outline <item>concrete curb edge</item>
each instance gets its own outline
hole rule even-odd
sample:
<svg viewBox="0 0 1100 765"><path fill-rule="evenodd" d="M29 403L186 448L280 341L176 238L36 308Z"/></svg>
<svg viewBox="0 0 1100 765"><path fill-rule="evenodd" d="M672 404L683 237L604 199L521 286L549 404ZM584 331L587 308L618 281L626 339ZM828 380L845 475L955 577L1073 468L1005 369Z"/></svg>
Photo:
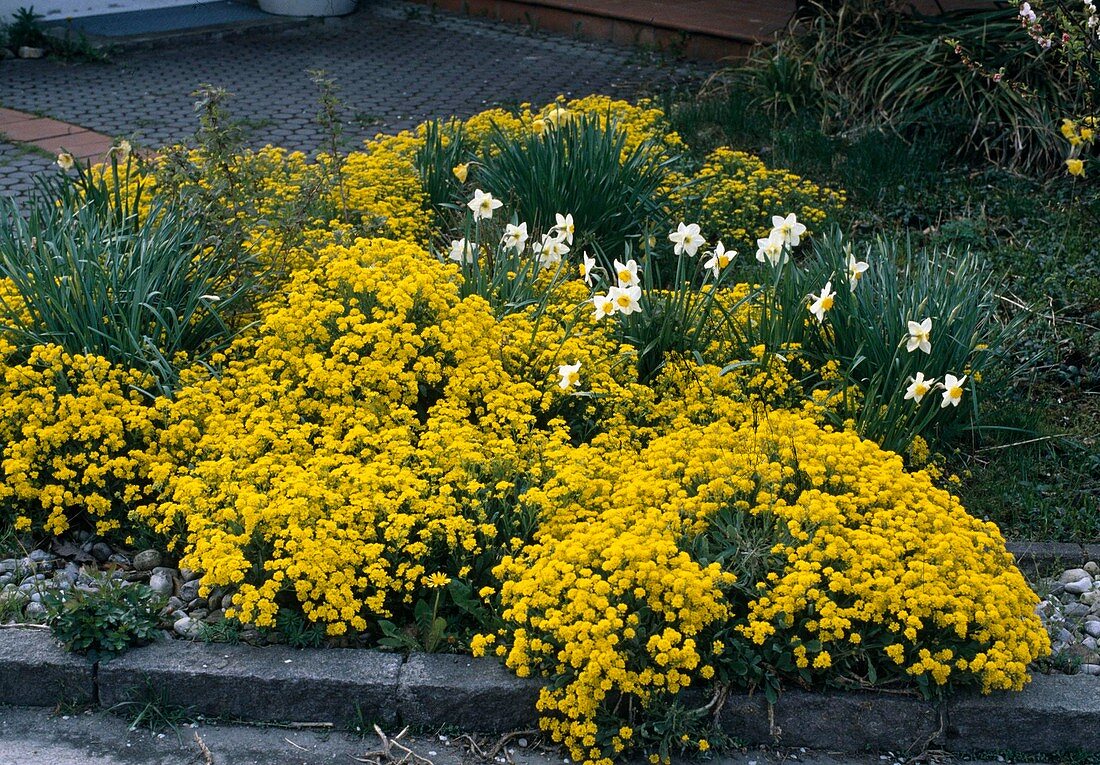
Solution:
<svg viewBox="0 0 1100 765"><path fill-rule="evenodd" d="M243 645L161 642L133 650L116 659L96 665L62 651L47 631L32 629L0 629L0 704L35 706L88 702L107 708L155 691L163 701L201 714L255 722L268 721L330 723L340 728L353 722L457 728L492 734L537 726L538 680L515 678L494 659L435 654L400 655L368 650L257 648ZM1082 750L1100 752L1100 678L1083 675L1036 675L1024 692L960 696L939 707L907 695L882 692L786 692L770 712L762 694L729 696L718 717L724 731L745 744L776 744L848 752L910 748L917 752L932 744L957 753L1004 749L1043 754Z"/></svg>

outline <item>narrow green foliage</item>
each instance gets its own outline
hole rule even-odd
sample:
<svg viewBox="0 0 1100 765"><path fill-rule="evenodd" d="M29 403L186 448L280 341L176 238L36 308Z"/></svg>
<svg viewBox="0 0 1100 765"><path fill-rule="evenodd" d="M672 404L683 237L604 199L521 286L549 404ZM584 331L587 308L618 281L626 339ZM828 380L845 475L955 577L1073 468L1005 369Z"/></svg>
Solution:
<svg viewBox="0 0 1100 765"><path fill-rule="evenodd" d="M445 123L439 120L425 122L424 144L417 151L415 163L431 207L437 214L437 226L445 230L451 227L454 218L453 205L463 195L463 186L454 173L455 168L470 161L471 149L460 128L461 123L455 120Z"/></svg>
<svg viewBox="0 0 1100 765"><path fill-rule="evenodd" d="M659 190L671 159L662 161L650 143L643 143L631 151L625 150L626 134L611 121L602 126L598 118L579 115L541 133L517 139L494 130L478 177L484 188L506 202L529 227L545 230L555 224L555 214L572 213L578 234L574 249L590 249L606 264L630 242L637 243L650 225L659 231L668 227Z"/></svg>
<svg viewBox="0 0 1100 765"><path fill-rule="evenodd" d="M134 693L132 698L112 706L108 711L121 717L128 722L130 731L148 730L154 733L173 731L182 747L183 741L180 728L193 722L196 718L192 709L172 702L169 692L166 688L147 683Z"/></svg>
<svg viewBox="0 0 1100 765"><path fill-rule="evenodd" d="M219 250L186 207L162 197L153 197L146 215L140 212L142 188L129 197L117 162L112 166L113 183L82 168L75 179L63 176L42 181L24 216L13 200L0 200L0 276L10 280L17 294L0 299L0 322L22 348L53 343L74 354L97 354L117 364L152 374L160 392L170 392L176 383L178 356L198 361L227 345L235 334L234 316L252 293L253 281L240 277L236 264Z"/></svg>

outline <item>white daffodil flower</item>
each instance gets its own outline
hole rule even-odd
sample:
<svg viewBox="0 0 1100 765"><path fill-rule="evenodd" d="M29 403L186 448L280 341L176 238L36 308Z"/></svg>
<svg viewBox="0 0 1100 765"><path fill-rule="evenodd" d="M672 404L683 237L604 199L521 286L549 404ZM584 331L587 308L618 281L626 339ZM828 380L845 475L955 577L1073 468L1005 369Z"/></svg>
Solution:
<svg viewBox="0 0 1100 765"><path fill-rule="evenodd" d="M467 204L468 208L473 212L474 220L491 219L494 211L504 205L501 201L494 198L490 193L484 192L480 189L476 189L474 196Z"/></svg>
<svg viewBox="0 0 1100 765"><path fill-rule="evenodd" d="M507 223L501 242L506 248L514 249L517 254L522 252L529 237L526 221L516 225Z"/></svg>
<svg viewBox="0 0 1100 765"><path fill-rule="evenodd" d="M800 243L800 238L807 230L806 226L798 222L795 213L791 213L785 217L777 216L773 216L772 221L773 228L772 235L778 234L782 238L784 243L792 247L797 247Z"/></svg>
<svg viewBox="0 0 1100 765"><path fill-rule="evenodd" d="M597 261L586 253L582 253L582 261L579 267L581 276L586 284L590 287L594 268Z"/></svg>
<svg viewBox="0 0 1100 765"><path fill-rule="evenodd" d="M774 267L786 262L787 258L784 239L774 231L766 238L757 240L758 249L756 255L756 259L760 262L768 262Z"/></svg>
<svg viewBox="0 0 1100 765"><path fill-rule="evenodd" d="M566 390L579 384L579 371L581 367L581 361L571 365L560 365L558 371L560 378L558 385L561 389Z"/></svg>
<svg viewBox="0 0 1100 765"><path fill-rule="evenodd" d="M911 384L907 387L904 400L913 400L919 404L924 396L938 385L933 378L925 379L923 372L918 372L915 377L911 378Z"/></svg>
<svg viewBox="0 0 1100 765"><path fill-rule="evenodd" d="M710 269L715 277L719 276L721 270L730 264L737 254L734 250L726 251L722 242L719 240L709 259L703 263L704 269Z"/></svg>
<svg viewBox="0 0 1100 765"><path fill-rule="evenodd" d="M556 213L556 224L552 230L558 233L565 243L571 246L573 243L575 228L572 214L561 215Z"/></svg>
<svg viewBox="0 0 1100 765"><path fill-rule="evenodd" d="M639 283L638 268L637 263L633 258L624 263L616 259L613 264L619 287L629 287Z"/></svg>
<svg viewBox="0 0 1100 765"><path fill-rule="evenodd" d="M611 291L606 295L595 295L591 300L594 307L594 318L598 320L616 313L616 306Z"/></svg>
<svg viewBox="0 0 1100 765"><path fill-rule="evenodd" d="M463 239L452 240L448 258L456 262L468 264L474 262L476 258L476 254L473 244L462 238Z"/></svg>
<svg viewBox="0 0 1100 765"><path fill-rule="evenodd" d="M942 395L941 408L945 408L949 405L957 407L963 395L963 386L967 378L965 375L961 378L957 378L953 375L949 374L945 374L944 383L943 382L944 391Z"/></svg>
<svg viewBox="0 0 1100 765"><path fill-rule="evenodd" d="M675 244L674 254L679 255L686 253L689 257L694 257L699 248L705 246L706 242L700 233L700 228L698 224L686 224L680 222L676 231L669 233L668 239Z"/></svg>
<svg viewBox="0 0 1100 765"><path fill-rule="evenodd" d="M57 157L56 164L64 171L69 171L75 166L75 160L73 155L68 152L60 152Z"/></svg>
<svg viewBox="0 0 1100 765"><path fill-rule="evenodd" d="M641 294L641 290L640 286L635 285L628 287L611 287L608 293L608 297L613 301L616 311L624 315L628 315L641 311L640 300Z"/></svg>
<svg viewBox="0 0 1100 765"><path fill-rule="evenodd" d="M929 355L931 351L930 334L932 326L932 320L929 316L919 323L912 321L908 321L908 326L909 336L907 340L906 348L908 352L914 352L918 348Z"/></svg>
<svg viewBox="0 0 1100 765"><path fill-rule="evenodd" d="M570 250L563 240L548 234L543 236L541 243L535 250L539 260L540 267L547 268L561 262L563 256L567 254Z"/></svg>
<svg viewBox="0 0 1100 765"><path fill-rule="evenodd" d="M862 276L869 268L869 263L862 261L857 261L854 255L849 250L847 262L847 274L851 291L855 291Z"/></svg>
<svg viewBox="0 0 1100 765"><path fill-rule="evenodd" d="M835 294L832 290L831 282L829 280L819 295L811 295L814 299L809 307L809 311L816 317L819 322L823 322L825 313L833 307Z"/></svg>

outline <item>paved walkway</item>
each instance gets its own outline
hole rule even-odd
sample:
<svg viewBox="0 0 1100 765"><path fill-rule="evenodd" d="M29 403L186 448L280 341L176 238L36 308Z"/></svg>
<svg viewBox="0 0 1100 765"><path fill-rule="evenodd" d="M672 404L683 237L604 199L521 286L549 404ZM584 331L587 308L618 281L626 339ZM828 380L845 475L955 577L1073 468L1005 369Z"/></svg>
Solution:
<svg viewBox="0 0 1100 765"><path fill-rule="evenodd" d="M257 765L321 765L325 763L386 762L366 755L378 748L379 740L373 736L361 738L338 732L320 732L223 724L181 725L178 735L170 731L159 735L143 731L128 731L125 721L104 712L82 712L62 717L43 709L0 706L0 765ZM435 765L470 765L506 762L518 765L562 765L569 762L559 751L519 747L516 736L496 761L476 758L456 742L457 733L444 736L423 734L401 738L414 752ZM711 762L716 765L900 765L908 761L904 753L839 755L796 749L751 749L716 757ZM957 759L938 751L925 759L909 760L947 765L999 765L1007 760ZM688 765L693 761L676 757L676 765ZM490 749L494 742L486 736L481 745Z"/></svg>
<svg viewBox="0 0 1100 765"><path fill-rule="evenodd" d="M204 82L223 87L235 95L229 108L251 127L252 144L276 143L292 149L315 150L322 136L316 124L317 92L307 71L321 68L337 81L345 107L346 137L356 143L381 131L398 131L433 116L470 115L491 105L548 102L558 95L576 96L597 93L634 97L699 72L682 66L668 66L636 50L543 34L531 36L514 27L431 12L419 5L391 0L376 0L352 16L280 34L120 52L110 65L74 64L52 61L7 61L0 65L0 106L40 114L151 148L186 139L197 127L192 94ZM53 160L0 144L0 192L19 193L27 189L30 173L48 168Z"/></svg>

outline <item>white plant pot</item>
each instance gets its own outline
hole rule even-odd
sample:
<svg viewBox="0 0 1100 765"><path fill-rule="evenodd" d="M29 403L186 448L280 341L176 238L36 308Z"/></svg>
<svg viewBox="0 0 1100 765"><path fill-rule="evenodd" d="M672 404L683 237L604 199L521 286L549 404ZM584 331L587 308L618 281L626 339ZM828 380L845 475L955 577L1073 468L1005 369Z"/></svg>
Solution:
<svg viewBox="0 0 1100 765"><path fill-rule="evenodd" d="M352 12L356 8L357 0L259 0L259 8L268 13L277 15L302 17L323 16L341 16Z"/></svg>

